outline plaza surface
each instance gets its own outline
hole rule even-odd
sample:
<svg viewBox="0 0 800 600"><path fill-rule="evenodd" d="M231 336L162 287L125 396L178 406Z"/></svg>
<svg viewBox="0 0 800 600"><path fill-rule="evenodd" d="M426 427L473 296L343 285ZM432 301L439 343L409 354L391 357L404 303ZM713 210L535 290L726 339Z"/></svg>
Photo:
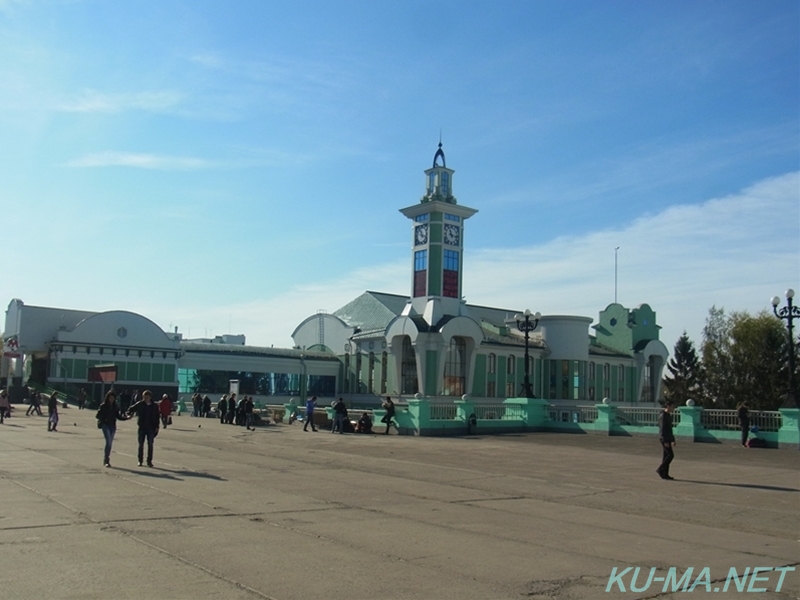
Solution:
<svg viewBox="0 0 800 600"><path fill-rule="evenodd" d="M182 415L157 437L154 468L136 466L135 423L120 423L109 470L102 467L103 436L95 427L94 410L63 409L58 433L47 433L45 417L25 417L20 406L0 429L0 593L2 598L151 599L476 599L686 598L654 582L641 592L630 592L630 571L606 592L613 569L642 566L637 585L642 589L651 566L661 578L674 566L679 575L687 568L709 568L711 584L697 586L691 596L746 597L752 594L722 589L730 568L797 566L800 561L800 464L797 450L746 449L731 445L678 443L671 481L660 480L654 472L661 455L655 439L545 433L453 438L345 435L303 432L301 423L260 427L255 431ZM800 594L800 572L787 572L780 592L775 592L778 572L753 587L768 589L756 598L797 598Z"/></svg>

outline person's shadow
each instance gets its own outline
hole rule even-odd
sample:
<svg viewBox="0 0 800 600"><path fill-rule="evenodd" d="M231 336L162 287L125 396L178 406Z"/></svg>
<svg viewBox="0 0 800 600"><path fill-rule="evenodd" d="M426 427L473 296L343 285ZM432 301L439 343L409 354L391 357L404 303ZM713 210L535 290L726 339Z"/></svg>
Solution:
<svg viewBox="0 0 800 600"><path fill-rule="evenodd" d="M682 482L700 484L735 487L749 489L758 489L771 491L792 492L800 492L800 489L784 487L750 484L743 484L719 482L702 481L681 479Z"/></svg>

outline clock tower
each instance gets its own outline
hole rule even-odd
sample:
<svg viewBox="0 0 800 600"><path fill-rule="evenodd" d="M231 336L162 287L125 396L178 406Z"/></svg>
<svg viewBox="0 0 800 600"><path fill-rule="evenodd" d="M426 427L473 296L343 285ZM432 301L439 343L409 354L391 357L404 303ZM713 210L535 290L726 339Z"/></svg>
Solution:
<svg viewBox="0 0 800 600"><path fill-rule="evenodd" d="M465 315L465 306L462 300L464 222L478 210L458 205L453 193L453 170L447 168L441 141L433 159L433 166L425 171L426 191L419 203L400 210L402 214L412 220L412 266L411 299L403 314L407 316L422 316L429 326L434 327L445 316Z"/></svg>

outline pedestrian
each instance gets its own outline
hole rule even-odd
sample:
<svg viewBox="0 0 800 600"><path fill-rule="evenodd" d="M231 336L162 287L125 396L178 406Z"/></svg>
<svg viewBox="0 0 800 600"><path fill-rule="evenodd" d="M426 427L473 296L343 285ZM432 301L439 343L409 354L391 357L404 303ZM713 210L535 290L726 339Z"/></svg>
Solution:
<svg viewBox="0 0 800 600"><path fill-rule="evenodd" d="M742 401L737 408L737 413L741 429L741 445L747 448L747 444L750 428L750 419L749 410L746 402Z"/></svg>
<svg viewBox="0 0 800 600"><path fill-rule="evenodd" d="M342 397L339 397L333 407L334 411L334 420L331 432L333 433L337 431L341 434L344 434L345 422L347 419L347 409L344 401Z"/></svg>
<svg viewBox="0 0 800 600"><path fill-rule="evenodd" d="M245 426L245 408L247 396L245 394L238 402L236 409L235 420L235 424L239 426Z"/></svg>
<svg viewBox="0 0 800 600"><path fill-rule="evenodd" d="M6 416L10 417L11 409L9 399L8 401L7 391L4 389L0 391L0 424L2 424Z"/></svg>
<svg viewBox="0 0 800 600"><path fill-rule="evenodd" d="M48 402L48 431L56 432L59 418L58 409L58 405L57 392L52 392L52 393Z"/></svg>
<svg viewBox="0 0 800 600"><path fill-rule="evenodd" d="M86 392L84 388L81 388L78 393L77 398L77 402L79 410L83 410L86 400Z"/></svg>
<svg viewBox="0 0 800 600"><path fill-rule="evenodd" d="M368 412L363 412L361 416L356 425L355 429L356 433L370 434L374 432L372 430L373 424L372 419Z"/></svg>
<svg viewBox="0 0 800 600"><path fill-rule="evenodd" d="M313 432L316 432L317 430L314 423L314 412L316 407L317 401L316 396L312 396L306 403L306 416L304 425L303 430L306 431L310 423Z"/></svg>
<svg viewBox="0 0 800 600"><path fill-rule="evenodd" d="M247 396L245 399L244 411L245 417L245 422L248 430L255 430L254 423L254 403L252 397Z"/></svg>
<svg viewBox="0 0 800 600"><path fill-rule="evenodd" d="M158 407L152 400L152 394L150 390L145 390L142 394L142 399L130 407L127 413L129 416L136 415L138 428L138 466L142 466L143 462L143 450L145 439L147 442L147 466L153 467L153 449L155 437L158 435L160 420L160 415Z"/></svg>
<svg viewBox="0 0 800 600"><path fill-rule="evenodd" d="M222 423L224 425L227 411L227 395L223 395L217 405L217 410L221 425Z"/></svg>
<svg viewBox="0 0 800 600"><path fill-rule="evenodd" d="M205 395L202 400L202 409L203 417L206 418L208 417L211 411L211 400L209 396Z"/></svg>
<svg viewBox="0 0 800 600"><path fill-rule="evenodd" d="M161 401L159 403L159 410L161 421L162 426L166 429L168 424L170 424L172 408L172 402L168 394L163 394Z"/></svg>
<svg viewBox="0 0 800 600"><path fill-rule="evenodd" d="M675 479L669 475L669 471L670 465L674 458L674 453L675 439L673 433L673 424L672 415L674 408L674 404L670 401L668 401L658 419L659 433L659 440L662 446L662 460L661 464L656 471L661 478L667 480Z"/></svg>
<svg viewBox="0 0 800 600"><path fill-rule="evenodd" d="M116 396L114 391L110 391L105 394L104 400L97 412L96 416L98 423L98 427L102 430L105 440L103 465L110 468L110 455L116 431L116 421L126 420L126 416L120 412L116 400Z"/></svg>
<svg viewBox="0 0 800 600"><path fill-rule="evenodd" d="M120 395L119 399L120 401L120 410L123 412L127 411L131 404L132 397L131 392L126 388Z"/></svg>
<svg viewBox="0 0 800 600"><path fill-rule="evenodd" d="M41 396L38 391L34 390L30 396L30 405L26 412L26 416L35 413L39 415L37 416L42 416L41 406Z"/></svg>
<svg viewBox="0 0 800 600"><path fill-rule="evenodd" d="M382 405L386 412L386 414L382 417L381 421L386 424L386 429L384 434L388 434L391 426L394 425L395 429L399 430L398 426L393 421L396 411L395 406L390 396L387 396Z"/></svg>
<svg viewBox="0 0 800 600"><path fill-rule="evenodd" d="M226 418L226 424L233 424L236 411L236 393L231 393L228 402L228 406Z"/></svg>

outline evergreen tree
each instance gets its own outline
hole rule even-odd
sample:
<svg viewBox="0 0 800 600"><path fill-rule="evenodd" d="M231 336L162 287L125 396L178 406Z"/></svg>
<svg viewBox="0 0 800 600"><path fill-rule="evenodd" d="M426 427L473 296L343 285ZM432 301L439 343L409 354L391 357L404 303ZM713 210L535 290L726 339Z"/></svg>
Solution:
<svg viewBox="0 0 800 600"><path fill-rule="evenodd" d="M683 406L688 399L701 400L700 380L702 373L702 368L693 344L685 330L675 345L672 358L667 363L668 374L664 378L664 395L666 400L674 402L678 406Z"/></svg>

